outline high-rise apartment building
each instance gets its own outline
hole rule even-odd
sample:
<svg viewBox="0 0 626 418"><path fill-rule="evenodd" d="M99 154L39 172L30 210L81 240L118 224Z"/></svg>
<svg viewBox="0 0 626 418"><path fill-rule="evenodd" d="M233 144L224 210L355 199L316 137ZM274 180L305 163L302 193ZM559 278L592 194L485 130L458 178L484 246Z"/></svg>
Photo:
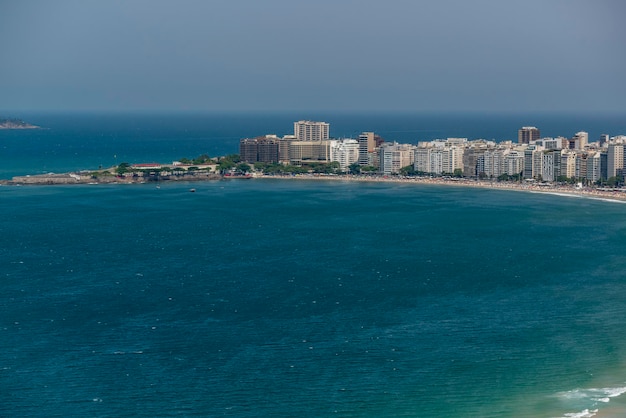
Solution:
<svg viewBox="0 0 626 418"><path fill-rule="evenodd" d="M302 120L294 123L294 135L298 141L314 141L329 140L329 124L325 122L310 121L306 120Z"/></svg>
<svg viewBox="0 0 626 418"><path fill-rule="evenodd" d="M536 140L540 139L540 132L538 128L534 127L522 127L518 132L518 143L523 144L528 144L532 141L536 141Z"/></svg>
<svg viewBox="0 0 626 418"><path fill-rule="evenodd" d="M582 150L588 143L588 133L583 131L576 133L572 139L570 140L570 144L569 148L571 149L575 149Z"/></svg>
<svg viewBox="0 0 626 418"><path fill-rule="evenodd" d="M560 175L569 178L578 178L577 173L576 167L577 159L577 153L573 151L561 151L561 160ZM580 172L580 159L578 160L579 166L578 172Z"/></svg>
<svg viewBox="0 0 626 418"><path fill-rule="evenodd" d="M359 158L359 142L354 139L342 139L344 140L331 141L330 158L331 161L335 161L339 163L341 171L348 171L350 165L358 162Z"/></svg>
<svg viewBox="0 0 626 418"><path fill-rule="evenodd" d="M521 151L513 150L505 155L504 162L504 173L511 176L514 176L522 174L524 169L524 153Z"/></svg>
<svg viewBox="0 0 626 418"><path fill-rule="evenodd" d="M624 168L624 144L609 144L607 152L607 179L616 176L620 174Z"/></svg>
<svg viewBox="0 0 626 418"><path fill-rule="evenodd" d="M312 162L330 162L330 149L332 140L324 140L322 141L290 141L288 146L289 158L289 162L296 165L309 163Z"/></svg>
<svg viewBox="0 0 626 418"><path fill-rule="evenodd" d="M561 150L555 149L557 150L547 150L543 153L542 170L542 180L545 181L552 182L557 181L557 179L561 174Z"/></svg>
<svg viewBox="0 0 626 418"><path fill-rule="evenodd" d="M358 139L359 149L359 158L358 163L363 166L368 164L368 154L374 152L376 147L376 143L375 136L374 132L364 132L359 135Z"/></svg>
<svg viewBox="0 0 626 418"><path fill-rule="evenodd" d="M279 162L279 139L274 135L265 135L267 136L250 139L244 139L240 140L240 157L242 161L250 163L258 162L275 163Z"/></svg>
<svg viewBox="0 0 626 418"><path fill-rule="evenodd" d="M609 142L609 138L610 139L608 134L601 134L599 138L599 144L601 148L604 144Z"/></svg>
<svg viewBox="0 0 626 418"><path fill-rule="evenodd" d="M545 149L542 145L531 145L524 150L524 163L523 178L529 179L542 177L543 163L543 157Z"/></svg>
<svg viewBox="0 0 626 418"><path fill-rule="evenodd" d="M399 173L401 168L414 164L414 153L413 151L414 147L408 144L386 143L380 148L380 171L385 174Z"/></svg>
<svg viewBox="0 0 626 418"><path fill-rule="evenodd" d="M591 181L595 182L601 179L601 159L602 153L597 152L591 156L587 159L586 170L586 178Z"/></svg>

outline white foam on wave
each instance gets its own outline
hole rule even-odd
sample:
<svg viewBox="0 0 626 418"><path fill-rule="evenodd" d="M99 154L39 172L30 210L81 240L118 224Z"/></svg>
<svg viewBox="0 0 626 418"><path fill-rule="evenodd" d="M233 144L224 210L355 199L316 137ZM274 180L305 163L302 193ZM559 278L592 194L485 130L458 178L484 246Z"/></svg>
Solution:
<svg viewBox="0 0 626 418"><path fill-rule="evenodd" d="M593 410L586 409L582 411L577 413L567 413L563 416L565 417L570 418L590 418L596 416L596 415L598 411L597 409Z"/></svg>
<svg viewBox="0 0 626 418"><path fill-rule="evenodd" d="M548 194L557 196L568 197L589 199L594 200L608 202L613 203L617 203L626 204L626 200L621 200L617 198L605 197L598 196L591 194L587 194L561 193L553 191L539 191L529 190L529 192L539 194Z"/></svg>
<svg viewBox="0 0 626 418"><path fill-rule="evenodd" d="M599 403L604 404L608 403L613 398L620 396L626 392L626 386L620 387L593 388L585 389L575 389L570 391L557 393L557 396L562 399L571 401L582 402L588 402L591 408L597 407ZM583 418L594 417L598 413L598 409L585 408L579 412L566 413L562 417L573 418Z"/></svg>

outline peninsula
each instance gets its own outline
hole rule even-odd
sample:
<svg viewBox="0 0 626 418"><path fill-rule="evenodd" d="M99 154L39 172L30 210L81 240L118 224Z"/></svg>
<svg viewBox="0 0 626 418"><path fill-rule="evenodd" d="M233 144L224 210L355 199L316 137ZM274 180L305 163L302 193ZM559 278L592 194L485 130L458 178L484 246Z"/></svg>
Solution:
<svg viewBox="0 0 626 418"><path fill-rule="evenodd" d="M300 121L294 123L294 135L287 135L281 138L274 134L240 140L240 153L212 158L205 154L193 159L184 158L170 163L122 163L117 166L69 173L17 176L9 180L0 180L0 185L105 184L120 184L177 181L195 181L238 179L296 179L371 182L397 182L417 184L431 184L556 194L626 202L626 135L612 136L603 133L598 141L590 142L587 132L578 132L573 137L541 138L537 127L522 127L518 133L518 144L510 140L498 142L481 139L451 138L420 142L416 145L388 142L371 132L363 132L357 139L349 138L330 139L326 122Z"/></svg>
<svg viewBox="0 0 626 418"><path fill-rule="evenodd" d="M10 118L0 118L0 129L40 129L40 127L35 125L30 124L20 119Z"/></svg>

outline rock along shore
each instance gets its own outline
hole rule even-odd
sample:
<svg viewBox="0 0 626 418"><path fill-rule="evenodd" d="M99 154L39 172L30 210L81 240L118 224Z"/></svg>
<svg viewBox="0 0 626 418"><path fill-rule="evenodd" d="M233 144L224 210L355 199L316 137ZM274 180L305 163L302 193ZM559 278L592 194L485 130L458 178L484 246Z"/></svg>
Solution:
<svg viewBox="0 0 626 418"><path fill-rule="evenodd" d="M150 182L179 181L194 181L217 180L222 178L221 174L210 173L203 171L189 172L180 175L136 176L128 176L98 175L91 172L87 173L80 172L76 173L66 173L58 174L52 173L37 175L16 176L9 180L0 180L0 185L59 185L82 184L134 184Z"/></svg>

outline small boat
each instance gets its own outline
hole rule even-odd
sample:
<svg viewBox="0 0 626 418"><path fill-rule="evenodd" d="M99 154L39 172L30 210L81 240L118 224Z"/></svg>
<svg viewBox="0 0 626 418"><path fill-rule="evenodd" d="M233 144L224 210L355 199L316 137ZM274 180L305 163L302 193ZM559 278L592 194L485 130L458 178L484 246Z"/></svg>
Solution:
<svg viewBox="0 0 626 418"><path fill-rule="evenodd" d="M191 188L189 191L193 193L194 192L196 192L196 189L195 188Z"/></svg>

